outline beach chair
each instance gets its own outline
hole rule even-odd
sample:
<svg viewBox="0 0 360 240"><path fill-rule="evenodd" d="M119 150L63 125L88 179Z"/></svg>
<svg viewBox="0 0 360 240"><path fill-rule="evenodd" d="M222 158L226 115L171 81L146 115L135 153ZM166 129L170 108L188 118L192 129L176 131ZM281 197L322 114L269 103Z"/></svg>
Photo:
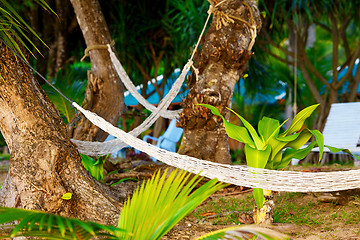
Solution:
<svg viewBox="0 0 360 240"><path fill-rule="evenodd" d="M147 141L149 139L156 141L157 141L156 146L163 149L174 152L176 152L176 145L177 143L180 139L183 133L183 129L181 128L176 127L176 123L177 121L176 119L172 119L168 127L163 135L158 138L153 137L148 135L143 136L143 141ZM116 152L111 154L112 159L113 158L118 158L116 157L125 158L126 156L126 149L130 147L131 146L127 146ZM115 137L109 134L105 141L107 141L115 139ZM158 160L152 157L150 158L155 162ZM135 152L137 153L141 152L135 148Z"/></svg>
<svg viewBox="0 0 360 240"><path fill-rule="evenodd" d="M176 127L176 123L177 121L176 119L172 119L168 127L163 135L158 138L153 137L149 135L145 135L143 138L143 141L147 142L148 138L149 139L157 141L156 146L163 149L173 152L176 152L176 145L177 143L180 139L183 133L183 129L181 128ZM153 157L150 158L155 162L158 160Z"/></svg>
<svg viewBox="0 0 360 240"><path fill-rule="evenodd" d="M323 132L324 139L325 145L327 145L339 148L345 148L350 150L353 154L360 155L360 147L358 147L360 134L360 102L352 102L348 103L336 103L332 104ZM324 148L324 152L330 152L328 148ZM312 151L318 151L318 148L316 148Z"/></svg>

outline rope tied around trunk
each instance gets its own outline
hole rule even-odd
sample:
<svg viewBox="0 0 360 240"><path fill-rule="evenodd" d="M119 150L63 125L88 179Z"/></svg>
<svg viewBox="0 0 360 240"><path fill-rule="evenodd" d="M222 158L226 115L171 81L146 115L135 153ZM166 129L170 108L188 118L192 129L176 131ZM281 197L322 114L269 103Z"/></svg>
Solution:
<svg viewBox="0 0 360 240"><path fill-rule="evenodd" d="M81 59L80 61L83 62L83 60L87 57L89 57L89 52L92 50L107 50L109 44L95 44L97 45L92 45L87 47L84 51L84 55ZM115 45L115 41L113 39L110 44L111 48L112 47Z"/></svg>

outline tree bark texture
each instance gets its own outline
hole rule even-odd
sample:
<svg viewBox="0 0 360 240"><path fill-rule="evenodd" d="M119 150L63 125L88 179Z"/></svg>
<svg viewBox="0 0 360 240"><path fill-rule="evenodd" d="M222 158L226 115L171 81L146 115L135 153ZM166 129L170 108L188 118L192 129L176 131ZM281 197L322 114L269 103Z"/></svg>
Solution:
<svg viewBox="0 0 360 240"><path fill-rule="evenodd" d="M230 115L226 107L231 107L231 100L235 84L240 78L246 69L246 65L252 54L251 50L255 36L250 32L251 27L256 27L257 31L261 28L261 22L259 12L255 1L228 0L220 4L214 14L213 20L201 42L201 51L197 52L194 59L194 65L199 71L198 78L194 72L193 72L188 80L190 91L183 104L184 109L180 116L178 126L184 128L184 134L179 153L215 162L231 164L231 160L229 151L228 138L221 119L211 114L212 113L208 110L195 104L202 103L209 104L217 107L222 114L228 119ZM224 14L228 15L233 20L223 25ZM218 1L214 1L216 5Z"/></svg>
<svg viewBox="0 0 360 240"><path fill-rule="evenodd" d="M97 0L71 0L78 22L83 34L87 47L91 49L89 52L91 63L91 70L88 74L88 83L85 95L85 99L82 106L86 109L96 113L111 123L115 125L122 114L124 107L124 103L123 86L120 79L117 75L110 58L107 48L100 48L95 46L104 46L111 43L111 37L99 4ZM107 134L94 125L86 119L82 118L75 129L69 128L68 135L77 140L96 141L102 141L106 138Z"/></svg>
<svg viewBox="0 0 360 240"><path fill-rule="evenodd" d="M0 82L0 128L11 153L9 173L0 191L0 205L10 207L16 207L37 210L41 210L66 216L110 224L115 224L121 207L118 200L124 200L126 196L120 196L124 199L116 198L110 188L95 181L83 167L75 145L67 138L66 127L55 108L38 84L31 72L8 48L0 44L0 74L3 78ZM62 195L69 192L73 194L71 200L62 200Z"/></svg>

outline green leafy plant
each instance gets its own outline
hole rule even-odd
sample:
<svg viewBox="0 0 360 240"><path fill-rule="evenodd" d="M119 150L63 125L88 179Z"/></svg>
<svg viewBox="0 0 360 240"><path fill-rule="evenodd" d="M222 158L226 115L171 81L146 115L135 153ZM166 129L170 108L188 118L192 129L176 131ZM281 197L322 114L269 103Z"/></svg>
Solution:
<svg viewBox="0 0 360 240"><path fill-rule="evenodd" d="M42 212L15 208L8 208L0 207L0 225L1 229L0 234L0 239L18 236L33 237L38 237L42 239L89 239L95 236L103 237L107 237L107 239L119 239L120 233L123 235L128 234L124 230L111 226L107 226L92 222L62 217L60 216ZM18 225L8 224L14 221L19 221Z"/></svg>
<svg viewBox="0 0 360 240"><path fill-rule="evenodd" d="M314 147L319 146L319 160L322 156L324 147L324 140L322 134L317 130L312 130L303 127L304 121L311 115L318 105L313 105L305 109L298 113L289 127L285 132L280 133L280 128L285 122L280 124L278 120L266 117L264 117L259 121L258 128L258 132L242 117L230 109L233 113L237 115L243 123L244 127L235 125L230 123L222 116L217 108L213 106L205 104L199 104L200 105L209 108L213 114L219 116L223 119L226 131L229 137L244 143L245 145L244 151L247 161L247 165L254 168L281 169L288 165L292 158L303 159ZM257 207L262 208L265 201L264 193L263 189L254 189L254 196ZM304 144L308 142L312 136L315 136L315 141L311 142L307 147L301 148Z"/></svg>
<svg viewBox="0 0 360 240"><path fill-rule="evenodd" d="M0 228L7 230L0 233L1 238L12 236L30 236L48 239L88 239L95 236L99 236L105 239L160 239L181 220L196 208L201 203L216 191L226 186L226 184L220 183L215 179L209 181L195 190L194 189L203 178L197 175L193 177L185 172L176 170L167 175L167 170L160 176L160 171L135 191L133 197L126 202L120 215L118 227L106 226L90 222L85 222L75 219L71 219L50 214L20 209L4 208L0 208ZM203 240L217 239L224 236L238 236L243 233L251 233L262 237L262 239L289 239L284 235L268 230L252 226L244 226L239 228L224 229L223 232L218 231L199 238ZM17 226L9 223L14 221L20 221Z"/></svg>
<svg viewBox="0 0 360 240"><path fill-rule="evenodd" d="M87 171L91 172L90 173L96 180L104 182L104 178L103 173L104 168L103 167L106 160L109 156L110 155L104 156L106 157L101 156L96 160L89 156L82 154L79 155L81 156L83 165Z"/></svg>
<svg viewBox="0 0 360 240"><path fill-rule="evenodd" d="M280 132L281 127L287 120L280 124L278 120L266 117L263 117L258 124L258 132L248 121L229 108L235 115L239 117L244 127L235 125L230 123L224 118L216 107L205 104L198 104L211 110L213 114L222 118L224 122L225 129L229 137L245 144L244 150L248 167L276 170L285 168L290 162L292 158L299 159L305 158L315 147L319 147L319 160L321 160L323 154L324 146L328 148L333 152L343 151L352 155L350 151L346 149L341 149L325 145L323 135L317 130L311 130L303 126L306 119L312 114L319 104L312 105L299 112L294 118L288 129L281 133ZM253 191L254 198L258 209L263 207L265 201L264 190L256 187ZM314 135L315 140L304 146ZM271 195L271 191L268 191L267 195Z"/></svg>

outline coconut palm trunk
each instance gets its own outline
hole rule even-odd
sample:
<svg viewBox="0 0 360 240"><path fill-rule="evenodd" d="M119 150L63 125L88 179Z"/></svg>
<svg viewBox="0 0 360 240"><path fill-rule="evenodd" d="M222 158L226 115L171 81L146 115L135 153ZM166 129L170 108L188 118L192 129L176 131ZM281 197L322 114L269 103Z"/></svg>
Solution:
<svg viewBox="0 0 360 240"><path fill-rule="evenodd" d="M212 115L210 111L195 104L202 103L209 104L217 107L224 116L229 117L229 113L226 107L231 107L231 99L233 94L234 86L243 74L247 66L247 62L253 53L251 51L257 33L261 26L261 21L256 1L250 1L231 0L224 1L215 9L212 23L202 40L201 45L201 50L195 54L194 65L198 70L198 76L193 72L188 81L190 91L184 102L184 109L180 116L179 126L184 128L184 134L179 153L215 162L231 164L231 160L229 150L228 139L221 119ZM215 5L221 1L213 1Z"/></svg>
<svg viewBox="0 0 360 240"><path fill-rule="evenodd" d="M98 0L71 0L77 19L79 25L82 31L89 53L91 64L91 71L88 72L88 82L84 101L82 105L85 109L92 111L105 119L109 122L115 125L122 114L124 107L124 102L123 85L114 68L105 44L111 44L111 38L110 33L99 4ZM68 135L73 138L78 140L95 141L101 141L105 140L107 133L95 126L85 118L82 118L74 130L69 125Z"/></svg>

